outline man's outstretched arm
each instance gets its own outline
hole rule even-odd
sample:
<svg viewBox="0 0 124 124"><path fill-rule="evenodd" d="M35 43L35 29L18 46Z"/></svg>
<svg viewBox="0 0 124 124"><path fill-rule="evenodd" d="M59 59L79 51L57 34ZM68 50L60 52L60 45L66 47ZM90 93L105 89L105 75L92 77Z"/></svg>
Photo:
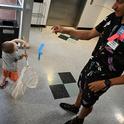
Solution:
<svg viewBox="0 0 124 124"><path fill-rule="evenodd" d="M94 28L90 30L79 30L72 28L63 27L59 25L57 26L53 26L52 29L53 31L52 32L57 34L58 33L63 33L71 35L82 40L89 40L96 37L100 35L100 33Z"/></svg>

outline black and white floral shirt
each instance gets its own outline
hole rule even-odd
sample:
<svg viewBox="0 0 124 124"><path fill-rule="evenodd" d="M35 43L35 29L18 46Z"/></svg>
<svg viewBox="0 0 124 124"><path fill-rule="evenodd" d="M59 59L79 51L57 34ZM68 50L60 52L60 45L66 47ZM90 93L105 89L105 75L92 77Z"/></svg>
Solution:
<svg viewBox="0 0 124 124"><path fill-rule="evenodd" d="M116 17L115 13L112 13L104 20L99 24L96 26L96 30L100 33L101 33L101 35L95 48L92 54L92 56L98 59L98 61L104 65L106 69L108 69L112 72L113 72L118 75L119 75L123 72L124 68L124 24L121 24L121 21L122 17Z"/></svg>

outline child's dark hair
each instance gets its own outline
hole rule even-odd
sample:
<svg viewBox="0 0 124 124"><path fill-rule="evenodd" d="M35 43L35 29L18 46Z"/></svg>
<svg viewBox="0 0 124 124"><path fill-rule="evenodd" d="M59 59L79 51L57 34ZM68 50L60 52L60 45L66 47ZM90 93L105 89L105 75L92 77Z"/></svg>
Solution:
<svg viewBox="0 0 124 124"><path fill-rule="evenodd" d="M6 41L7 42L2 43L1 46L2 51L3 51L7 53L13 53L15 50L14 46L15 48L14 43Z"/></svg>

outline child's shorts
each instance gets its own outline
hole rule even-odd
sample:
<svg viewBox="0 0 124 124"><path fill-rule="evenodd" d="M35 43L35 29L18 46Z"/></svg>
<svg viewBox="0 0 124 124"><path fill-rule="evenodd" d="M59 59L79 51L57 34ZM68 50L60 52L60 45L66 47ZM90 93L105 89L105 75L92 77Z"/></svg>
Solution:
<svg viewBox="0 0 124 124"><path fill-rule="evenodd" d="M6 69L2 69L3 76L6 77L10 78L13 82L14 80L14 82L18 80L19 76L18 77L18 72L16 71L7 71Z"/></svg>

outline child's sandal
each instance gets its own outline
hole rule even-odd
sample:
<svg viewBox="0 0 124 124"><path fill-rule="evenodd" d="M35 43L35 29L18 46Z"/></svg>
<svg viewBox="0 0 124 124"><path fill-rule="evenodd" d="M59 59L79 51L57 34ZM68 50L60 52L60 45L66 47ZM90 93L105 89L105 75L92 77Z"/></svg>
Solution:
<svg viewBox="0 0 124 124"><path fill-rule="evenodd" d="M5 81L4 84L0 85L0 89L5 89L8 83L8 81Z"/></svg>

